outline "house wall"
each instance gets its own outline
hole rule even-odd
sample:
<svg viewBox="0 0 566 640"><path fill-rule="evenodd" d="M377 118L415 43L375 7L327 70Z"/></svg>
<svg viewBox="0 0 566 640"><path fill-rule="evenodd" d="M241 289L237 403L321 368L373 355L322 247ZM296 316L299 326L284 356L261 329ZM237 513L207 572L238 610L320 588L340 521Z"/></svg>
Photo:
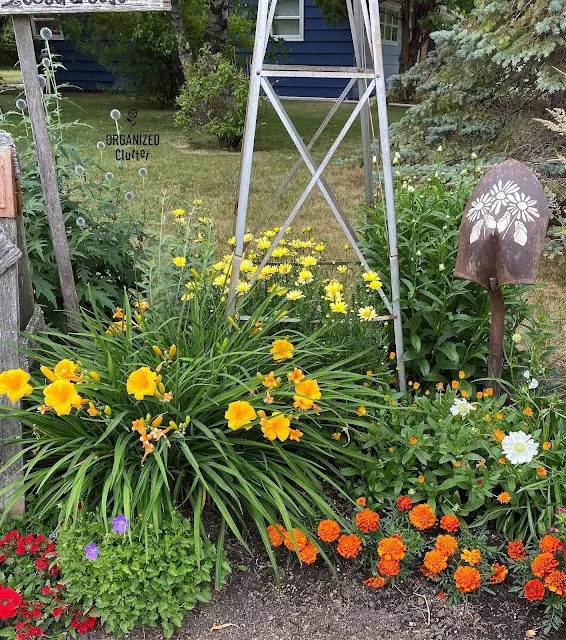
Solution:
<svg viewBox="0 0 566 640"><path fill-rule="evenodd" d="M314 4L316 0L305 0L304 15L304 42L288 42L278 45L270 45L270 51L274 53L283 48L283 53L276 55L276 62L284 64L350 66L355 66L352 39L349 24L343 23L334 28L325 23L321 9ZM341 94L348 80L280 78L275 85L277 91L281 96L292 97L336 98ZM383 55L386 79L399 71L400 44L396 46L383 45Z"/></svg>

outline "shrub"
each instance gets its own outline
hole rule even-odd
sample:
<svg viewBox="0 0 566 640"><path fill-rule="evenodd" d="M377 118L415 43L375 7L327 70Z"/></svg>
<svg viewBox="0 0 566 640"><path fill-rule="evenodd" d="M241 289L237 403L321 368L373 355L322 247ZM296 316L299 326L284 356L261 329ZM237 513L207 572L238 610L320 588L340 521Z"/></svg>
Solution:
<svg viewBox="0 0 566 640"><path fill-rule="evenodd" d="M408 180L397 184L396 207L403 325L406 348L405 359L408 378L414 381L450 383L461 369L469 376L485 375L489 344L490 301L487 292L477 284L454 278L461 215L475 183L473 178L462 176L454 183L447 183L441 174L439 165L436 175L418 184ZM371 212L372 223L364 228L364 249L370 263L383 277L386 289L390 290L388 278L389 269L387 229L383 222L384 211L379 203ZM510 337L528 316L528 305L519 297L524 289L507 286L504 290L506 306L506 345L510 347ZM389 326L389 343L394 344L393 327Z"/></svg>
<svg viewBox="0 0 566 640"><path fill-rule="evenodd" d="M66 594L71 602L99 617L108 632L120 636L139 626L162 626L165 637L171 637L175 627L180 627L186 612L194 608L198 602L207 602L210 598L210 584L216 571L218 589L229 570L228 563L222 554L217 557L214 545L209 540L200 540L200 532L194 531L189 521L174 513L160 528L148 529L141 538L138 531L123 531L129 524L122 519L122 528L114 525L113 532L107 533L107 527L101 518L92 514L81 514L73 525L58 532L58 546L63 578L66 584ZM88 556L84 548L90 549Z"/></svg>
<svg viewBox="0 0 566 640"><path fill-rule="evenodd" d="M189 68L186 80L181 89L177 102L179 109L175 119L176 123L190 136L196 133L210 133L217 138L221 146L237 149L240 145L244 131L249 83L244 73L222 54L212 54L204 49L199 59Z"/></svg>

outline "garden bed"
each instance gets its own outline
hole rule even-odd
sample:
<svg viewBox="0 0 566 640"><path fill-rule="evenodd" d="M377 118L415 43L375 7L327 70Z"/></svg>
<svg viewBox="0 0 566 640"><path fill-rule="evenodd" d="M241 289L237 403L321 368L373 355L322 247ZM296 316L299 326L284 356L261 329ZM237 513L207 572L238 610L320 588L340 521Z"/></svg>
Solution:
<svg viewBox="0 0 566 640"><path fill-rule="evenodd" d="M251 558L235 543L228 551L234 569L226 586L215 595L211 603L202 605L189 614L175 636L184 640L199 640L216 637L231 640L257 640L268 638L275 640L440 640L456 638L460 640L521 640L528 630L538 630L537 637L541 637L541 609L536 609L509 593L507 586L496 587L496 597L478 599L467 607L451 604L437 597L438 590L425 579L411 580L389 590L372 590L362 585L363 574L344 561L338 566L339 578L334 580L327 566L320 564L301 568L292 558L288 567L281 567L281 588L274 584L272 567L266 555L261 553L259 545ZM162 636L158 630L140 629L128 634L128 640L156 640ZM564 640L564 630L543 637L547 640ZM109 638L99 630L92 638Z"/></svg>

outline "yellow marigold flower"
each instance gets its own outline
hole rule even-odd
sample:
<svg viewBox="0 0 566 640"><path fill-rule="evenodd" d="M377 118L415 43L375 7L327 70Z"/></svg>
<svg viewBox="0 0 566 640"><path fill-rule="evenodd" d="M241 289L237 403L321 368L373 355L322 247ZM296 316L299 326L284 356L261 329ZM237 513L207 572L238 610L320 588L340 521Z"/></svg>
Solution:
<svg viewBox="0 0 566 640"><path fill-rule="evenodd" d="M249 425L257 416L255 409L246 401L237 401L230 403L224 417L228 422L228 427L233 430L237 430L244 426Z"/></svg>
<svg viewBox="0 0 566 640"><path fill-rule="evenodd" d="M55 410L58 416L69 415L73 407L80 407L82 403L82 399L77 392L74 384L67 380L60 379L47 386L44 390L45 404L50 408Z"/></svg>
<svg viewBox="0 0 566 640"><path fill-rule="evenodd" d="M11 402L16 403L25 396L31 394L33 390L32 386L29 384L30 376L27 372L21 369L14 369L12 370L7 370L0 374L0 395L7 395Z"/></svg>
<svg viewBox="0 0 566 640"><path fill-rule="evenodd" d="M543 467L541 467L537 469L537 475L540 477L546 477L547 475L547 470Z"/></svg>
<svg viewBox="0 0 566 640"><path fill-rule="evenodd" d="M317 380L303 380L295 384L295 390L297 394L293 398L295 402L294 404L295 408L302 410L307 410L313 408L315 405L314 401L321 399L321 392Z"/></svg>
<svg viewBox="0 0 566 640"><path fill-rule="evenodd" d="M493 431L493 438L499 443L501 443L505 437L506 433L499 429L497 429Z"/></svg>
<svg viewBox="0 0 566 640"><path fill-rule="evenodd" d="M274 413L271 418L267 418L264 413L260 420L261 428L262 432L267 439L271 441L278 439L281 441L285 441L290 435L291 430L290 427L290 420L282 414Z"/></svg>
<svg viewBox="0 0 566 640"><path fill-rule="evenodd" d="M464 549L461 554L462 560L466 562L472 566L479 564L481 560L481 554L480 550L476 549L468 550L469 549Z"/></svg>
<svg viewBox="0 0 566 640"><path fill-rule="evenodd" d="M178 256L173 259L173 264L176 266L181 268L185 266L187 261L185 257Z"/></svg>
<svg viewBox="0 0 566 640"><path fill-rule="evenodd" d="M273 359L277 362L293 358L293 352L295 348L293 344L287 340L283 339L278 339L272 342L272 347L269 353L273 355Z"/></svg>
<svg viewBox="0 0 566 640"><path fill-rule="evenodd" d="M345 315L347 313L348 305L344 301L340 300L333 302L330 303L330 311L334 313L340 313Z"/></svg>
<svg viewBox="0 0 566 640"><path fill-rule="evenodd" d="M301 369L295 368L292 372L288 374L288 378L289 382L297 383L302 381L306 377Z"/></svg>
<svg viewBox="0 0 566 640"><path fill-rule="evenodd" d="M357 410L357 414L360 416L363 416L367 414L367 410L364 406L360 406Z"/></svg>
<svg viewBox="0 0 566 640"><path fill-rule="evenodd" d="M157 389L157 374L148 367L143 367L132 372L128 378L126 387L128 394L132 395L139 401L143 400L145 396L153 396Z"/></svg>
<svg viewBox="0 0 566 640"><path fill-rule="evenodd" d="M180 208L173 210L173 214L174 216L179 218L184 216L186 212L185 211L184 209Z"/></svg>

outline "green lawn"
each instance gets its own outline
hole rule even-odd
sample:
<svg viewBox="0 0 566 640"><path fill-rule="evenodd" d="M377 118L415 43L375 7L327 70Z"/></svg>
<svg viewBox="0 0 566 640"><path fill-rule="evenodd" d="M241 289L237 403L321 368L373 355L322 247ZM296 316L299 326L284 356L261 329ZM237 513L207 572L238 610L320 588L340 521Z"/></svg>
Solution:
<svg viewBox="0 0 566 640"><path fill-rule="evenodd" d="M95 143L116 131L108 113L115 107L123 113L120 124L124 133L132 130L126 119L129 110L135 108L138 112L134 132L155 133L160 134L160 146L151 149L149 160L126 162L124 172L136 184L141 183L136 171L144 165L149 170L146 190L156 196L165 191L168 195L170 208L186 207L196 198L203 199L207 214L214 219L222 239L232 236L240 159L240 154L219 149L214 139L200 138L189 140L186 135L174 126L174 112L145 107L129 97L97 93L72 93L64 107L64 120L80 120L89 126L72 129L66 140L77 144L83 153L99 158ZM273 109L266 107L259 120L250 205L250 226L255 222L287 176L299 155ZM359 216L359 204L364 197L363 174L358 158L361 153L361 137L359 124L355 123L335 156L336 160L327 170L326 176L340 203L352 220ZM296 226L312 226L314 234L327 242L334 258L342 257L344 240L322 196L318 192L312 194L297 219ZM308 141L332 106L330 102L285 101L285 105L299 132ZM265 223L273 226L282 223L308 182L311 175L303 168L299 172L275 211ZM320 162L354 107L350 103L341 107L314 148L314 157ZM103 152L103 165L106 170L117 171L112 149L108 147ZM4 111L13 108L16 92L0 95L0 105ZM392 109L390 116L394 121L402 116L403 109Z"/></svg>

